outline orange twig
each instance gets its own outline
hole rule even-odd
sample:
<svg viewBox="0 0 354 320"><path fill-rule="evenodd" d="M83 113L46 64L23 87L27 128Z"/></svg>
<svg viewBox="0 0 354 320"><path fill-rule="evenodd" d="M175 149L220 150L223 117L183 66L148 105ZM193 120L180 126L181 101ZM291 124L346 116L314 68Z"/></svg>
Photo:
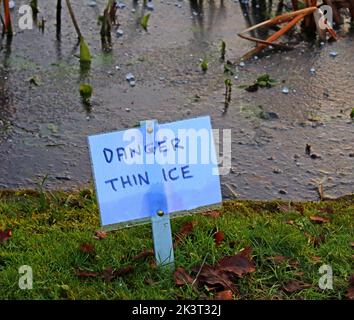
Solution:
<svg viewBox="0 0 354 320"><path fill-rule="evenodd" d="M5 33L12 34L11 17L10 15L9 0L4 0L4 14L5 22L4 20L5 29Z"/></svg>

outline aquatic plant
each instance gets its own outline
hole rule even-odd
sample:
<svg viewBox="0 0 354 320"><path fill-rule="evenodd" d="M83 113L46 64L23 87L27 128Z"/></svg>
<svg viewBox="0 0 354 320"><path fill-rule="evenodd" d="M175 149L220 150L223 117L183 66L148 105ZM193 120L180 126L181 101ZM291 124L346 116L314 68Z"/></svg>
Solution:
<svg viewBox="0 0 354 320"><path fill-rule="evenodd" d="M226 79L225 82L225 97L224 108L225 106L224 113L227 110L231 102L232 88L232 83L230 79Z"/></svg>
<svg viewBox="0 0 354 320"><path fill-rule="evenodd" d="M221 41L220 50L221 55L220 59L223 61L225 60L226 50L226 44L224 40Z"/></svg>
<svg viewBox="0 0 354 320"><path fill-rule="evenodd" d="M89 49L88 45L87 45L83 36L81 36L80 41L80 63L86 64L90 64L92 59Z"/></svg>
<svg viewBox="0 0 354 320"><path fill-rule="evenodd" d="M92 96L93 90L92 86L88 84L81 84L79 89L80 95L84 104L88 105L90 104L90 100Z"/></svg>
<svg viewBox="0 0 354 320"><path fill-rule="evenodd" d="M30 5L30 6L32 10L33 16L36 17L38 15L39 11L38 4L38 0L31 0Z"/></svg>
<svg viewBox="0 0 354 320"><path fill-rule="evenodd" d="M208 62L207 58L204 58L201 62L200 66L203 72L206 72L207 71L209 66L209 62Z"/></svg>
<svg viewBox="0 0 354 320"><path fill-rule="evenodd" d="M103 14L104 15L99 17L99 23L101 24L101 28L100 32L102 44L103 49L107 51L111 50L112 45L111 36L112 25L113 25L117 24L116 17L116 13L117 9L116 5L116 1L112 0L108 0L107 6L104 10Z"/></svg>
<svg viewBox="0 0 354 320"><path fill-rule="evenodd" d="M149 19L150 19L150 13L147 14L141 18L140 24L142 28L146 31L147 31Z"/></svg>

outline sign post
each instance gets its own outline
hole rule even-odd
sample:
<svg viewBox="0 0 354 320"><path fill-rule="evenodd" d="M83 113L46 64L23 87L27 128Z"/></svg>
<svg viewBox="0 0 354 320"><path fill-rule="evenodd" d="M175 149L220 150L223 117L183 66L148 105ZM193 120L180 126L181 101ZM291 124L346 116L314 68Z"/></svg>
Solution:
<svg viewBox="0 0 354 320"><path fill-rule="evenodd" d="M174 255L172 239L172 235L170 221L170 216L164 212L162 208L156 212L152 212L151 223L152 221L152 229L154 248L156 263L158 266L162 266L169 267L172 271L174 268ZM144 137L144 141L145 145L155 145L157 128L158 128L158 124L157 120L150 120L148 121L141 121L140 124ZM156 164L152 170L157 171L159 166Z"/></svg>
<svg viewBox="0 0 354 320"><path fill-rule="evenodd" d="M140 122L140 127L126 130L89 136L88 139L96 191L100 212L102 226L113 226L120 223L146 221L149 217L152 224L152 228L155 256L157 265L174 269L174 257L170 219L170 214L216 204L221 202L220 181L210 117L203 117L164 124L160 124L155 120L144 121Z"/></svg>

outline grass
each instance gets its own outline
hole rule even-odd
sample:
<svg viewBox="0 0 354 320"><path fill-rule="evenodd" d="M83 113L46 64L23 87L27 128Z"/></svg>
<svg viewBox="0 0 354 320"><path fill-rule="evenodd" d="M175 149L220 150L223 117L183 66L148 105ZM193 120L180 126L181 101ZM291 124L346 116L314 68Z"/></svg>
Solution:
<svg viewBox="0 0 354 320"><path fill-rule="evenodd" d="M101 240L92 239L95 231L99 229L99 216L94 193L90 189L73 193L55 192L48 193L31 191L0 191L0 231L10 228L13 234L5 243L0 244L0 299L194 299L208 296L212 298L214 294L202 289L196 291L190 286L176 287L172 275L158 269L152 264L153 258L149 257L143 261L133 261L133 257L145 249L152 249L151 226L146 225L110 232L106 238ZM243 299L344 299L348 288L348 278L352 272L352 256L354 196L349 196L334 201L291 204L282 202L229 201L224 203L219 217L197 214L172 220L172 233L176 234L186 221L197 221L194 231L178 245L175 251L176 266L188 270L205 262L212 265L226 255L232 255L249 245L253 248L252 256L257 271L235 281ZM97 272L106 268L120 269L132 264L135 271L109 282L99 278L82 279L75 276L75 270L80 269ZM318 269L323 263L333 267L333 290L322 290L317 286L320 276ZM19 275L18 270L21 265L30 265L33 269L33 290L22 290L18 288ZM282 291L282 285L291 279L298 279L312 286L292 294ZM269 258L280 255L293 259L297 264L277 263ZM213 234L217 230L223 231L226 237L220 246L216 246ZM79 250L81 243L90 243L95 247L94 253L85 253ZM310 220L309 216L320 216L330 218L330 222L316 224ZM322 243L314 243L308 240L324 236Z"/></svg>

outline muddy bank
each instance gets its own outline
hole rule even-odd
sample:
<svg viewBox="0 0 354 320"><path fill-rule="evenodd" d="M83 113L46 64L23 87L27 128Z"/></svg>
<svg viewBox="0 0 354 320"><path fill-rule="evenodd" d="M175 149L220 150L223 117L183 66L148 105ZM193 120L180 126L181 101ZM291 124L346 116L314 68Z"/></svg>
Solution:
<svg viewBox="0 0 354 320"><path fill-rule="evenodd" d="M0 61L0 188L32 187L48 173L47 187L70 189L91 183L91 173L86 139L87 135L135 126L141 119L158 119L160 123L209 114L212 118L214 128L232 128L232 169L229 175L222 177L224 197L263 199L278 198L291 199L318 199L317 186L322 181L326 193L336 196L354 192L354 125L349 116L354 100L354 74L353 35L346 26L340 33L343 37L337 42L321 46L300 42L291 51L270 53L235 68L229 78L233 81L232 103L224 114L224 67L219 58L219 46L222 38L227 44L227 58L234 61L251 48L251 44L235 36L248 25L238 2L228 1L191 2L187 1L155 1L147 33L141 30L138 21L143 13L141 2L124 2L126 6L117 12L124 36L113 36L113 52L102 54L97 17L103 9L104 1L97 1L98 7L90 7L82 0L73 5L94 58L89 75L80 74L76 36L67 13L63 12L62 34L60 42L55 37L55 8L45 3L41 4L42 14L47 20L45 33L36 29L18 32L9 47L3 39ZM250 93L237 86L252 83L261 73L267 73L278 82L274 87ZM85 108L80 101L78 86L83 79L94 86L92 109ZM205 57L209 59L209 69L205 75L200 70L200 59ZM136 87L130 87L125 77L131 71L136 77ZM317 157L305 155L305 144L310 144ZM275 119L264 119L262 111L276 113ZM38 85L31 84L29 79L35 77ZM334 57L330 55L333 50L338 54ZM290 93L283 93L285 86Z"/></svg>

